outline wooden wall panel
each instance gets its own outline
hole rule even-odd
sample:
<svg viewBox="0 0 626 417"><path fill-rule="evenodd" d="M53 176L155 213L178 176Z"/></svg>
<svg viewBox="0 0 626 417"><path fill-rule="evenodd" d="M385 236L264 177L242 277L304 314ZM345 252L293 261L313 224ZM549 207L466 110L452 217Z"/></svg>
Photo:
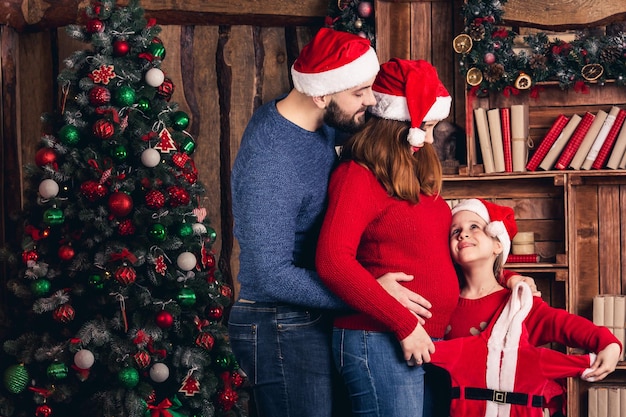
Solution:
<svg viewBox="0 0 626 417"><path fill-rule="evenodd" d="M598 186L598 201L599 201L597 222L599 230L599 240L601 247L599 254L599 270L600 274L599 291L600 294L620 294L621 286L619 280L621 266L620 249L620 228L618 227L620 216L619 186L612 185L608 186Z"/></svg>

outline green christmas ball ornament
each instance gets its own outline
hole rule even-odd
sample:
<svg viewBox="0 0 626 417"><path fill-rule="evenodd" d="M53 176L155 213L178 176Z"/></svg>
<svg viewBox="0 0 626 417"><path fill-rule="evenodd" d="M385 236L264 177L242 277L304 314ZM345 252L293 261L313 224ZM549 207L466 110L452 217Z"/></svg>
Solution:
<svg viewBox="0 0 626 417"><path fill-rule="evenodd" d="M171 117L173 130L182 131L188 127L190 121L189 117L185 112L181 111L175 111Z"/></svg>
<svg viewBox="0 0 626 417"><path fill-rule="evenodd" d="M207 234L209 241L211 244L215 242L217 238L217 232L213 228L208 226L207 229Z"/></svg>
<svg viewBox="0 0 626 417"><path fill-rule="evenodd" d="M4 373L4 382L5 386L11 393L18 394L25 390L29 382L30 378L29 374L27 370L23 364L15 364L6 369Z"/></svg>
<svg viewBox="0 0 626 417"><path fill-rule="evenodd" d="M53 380L58 380L65 379L68 375L68 366L61 362L55 362L48 366L46 373L49 378Z"/></svg>
<svg viewBox="0 0 626 417"><path fill-rule="evenodd" d="M196 144L194 140L190 137L185 137L180 143L180 147L185 154L189 155L193 154L196 148Z"/></svg>
<svg viewBox="0 0 626 417"><path fill-rule="evenodd" d="M165 226L159 223L158 223L151 225L151 226L148 233L151 239L156 242L164 242L167 236L167 232Z"/></svg>
<svg viewBox="0 0 626 417"><path fill-rule="evenodd" d="M64 223L64 214L62 210L58 208L55 207L48 209L44 212L43 216L43 220L45 224L50 225L59 225Z"/></svg>
<svg viewBox="0 0 626 417"><path fill-rule="evenodd" d="M121 162L127 159L128 155L128 152L125 146L121 145L116 145L111 151L111 156L118 161Z"/></svg>
<svg viewBox="0 0 626 417"><path fill-rule="evenodd" d="M128 86L120 86L115 92L114 98L116 103L121 106L125 107L133 105L135 103L136 95L134 89Z"/></svg>
<svg viewBox="0 0 626 417"><path fill-rule="evenodd" d="M236 363L236 361L233 355L229 354L220 354L216 359L216 363L223 369L229 369L232 365Z"/></svg>
<svg viewBox="0 0 626 417"><path fill-rule="evenodd" d="M88 278L88 284L92 287L99 290L104 289L105 279L101 274L91 274Z"/></svg>
<svg viewBox="0 0 626 417"><path fill-rule="evenodd" d="M30 286L31 290L35 296L40 297L45 295L48 294L51 288L51 283L49 280L41 278L36 280L32 282Z"/></svg>
<svg viewBox="0 0 626 417"><path fill-rule="evenodd" d="M193 227L190 223L186 223L186 222L179 225L177 233L181 238L185 238L193 235Z"/></svg>
<svg viewBox="0 0 626 417"><path fill-rule="evenodd" d="M118 372L118 380L122 385L124 387L129 389L134 387L138 384L139 380L139 374L136 369L131 367L127 367Z"/></svg>
<svg viewBox="0 0 626 417"><path fill-rule="evenodd" d="M165 59L166 53L165 46L161 43L151 43L148 47L148 51L154 56L161 59L161 60Z"/></svg>
<svg viewBox="0 0 626 417"><path fill-rule="evenodd" d="M79 130L76 126L70 125L65 125L58 131L59 140L66 145L71 146L75 146L80 140L80 134Z"/></svg>
<svg viewBox="0 0 626 417"><path fill-rule="evenodd" d="M144 97L142 97L137 100L136 107L139 110L143 112L148 112L151 108L150 100Z"/></svg>
<svg viewBox="0 0 626 417"><path fill-rule="evenodd" d="M188 307L193 306L196 302L196 295L194 291L190 288L185 287L180 290L178 295L177 298L179 303L183 306Z"/></svg>

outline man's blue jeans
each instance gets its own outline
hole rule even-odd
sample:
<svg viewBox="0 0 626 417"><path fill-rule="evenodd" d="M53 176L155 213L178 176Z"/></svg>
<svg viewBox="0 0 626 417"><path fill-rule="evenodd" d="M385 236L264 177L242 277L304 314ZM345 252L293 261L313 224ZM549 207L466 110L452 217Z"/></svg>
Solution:
<svg viewBox="0 0 626 417"><path fill-rule="evenodd" d="M259 417L331 417L333 410L333 383L337 381L336 374L332 361L331 347L332 319L318 311L287 305L272 303L254 303L236 302L231 310L229 318L229 336L234 354L242 370L247 374L249 382L252 386L253 395Z"/></svg>
<svg viewBox="0 0 626 417"><path fill-rule="evenodd" d="M353 417L421 417L423 412L424 378L424 369L420 366L408 366L405 360L399 343L394 334L390 333L340 329L334 328L333 333L333 353L335 362L346 384L352 403Z"/></svg>

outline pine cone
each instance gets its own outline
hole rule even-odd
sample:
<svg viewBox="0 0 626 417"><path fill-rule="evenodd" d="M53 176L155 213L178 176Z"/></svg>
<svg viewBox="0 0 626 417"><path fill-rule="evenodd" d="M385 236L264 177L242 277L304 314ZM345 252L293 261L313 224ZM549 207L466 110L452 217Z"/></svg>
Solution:
<svg viewBox="0 0 626 417"><path fill-rule="evenodd" d="M538 70L544 70L548 69L546 64L547 60L546 56L539 54L535 54L530 57L529 61L529 65L531 69Z"/></svg>
<svg viewBox="0 0 626 417"><path fill-rule="evenodd" d="M601 61L608 63L610 63L614 62L621 57L621 52L619 48L614 46L608 46L608 47L601 51L599 56Z"/></svg>
<svg viewBox="0 0 626 417"><path fill-rule="evenodd" d="M481 25L471 24L469 30L469 34L473 41L480 41L484 39L485 35L485 30L484 26Z"/></svg>
<svg viewBox="0 0 626 417"><path fill-rule="evenodd" d="M497 64L490 65L484 73L485 80L490 83L494 83L501 79L505 71L505 67L501 64L497 63Z"/></svg>

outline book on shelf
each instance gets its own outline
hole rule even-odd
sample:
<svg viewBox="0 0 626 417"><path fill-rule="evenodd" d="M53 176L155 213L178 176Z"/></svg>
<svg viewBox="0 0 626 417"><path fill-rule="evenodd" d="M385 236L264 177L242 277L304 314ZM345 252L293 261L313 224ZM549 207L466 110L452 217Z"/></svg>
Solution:
<svg viewBox="0 0 626 417"><path fill-rule="evenodd" d="M540 259L539 255L535 253L531 254L509 254L506 263L539 263Z"/></svg>
<svg viewBox="0 0 626 417"><path fill-rule="evenodd" d="M563 170L568 167L589 130L590 127L595 118L594 114L589 112L585 112L575 131L557 160L555 164L555 169Z"/></svg>
<svg viewBox="0 0 626 417"><path fill-rule="evenodd" d="M503 150L504 158L505 172L513 172L512 150L511 131L510 108L506 107L500 108L500 117L502 130L502 134Z"/></svg>
<svg viewBox="0 0 626 417"><path fill-rule="evenodd" d="M487 111L487 116L490 136L494 161L494 172L505 172L505 166L501 123L500 116L500 111L498 107Z"/></svg>
<svg viewBox="0 0 626 417"><path fill-rule="evenodd" d="M511 132L511 144L512 166L513 172L522 172L526 171L526 165L528 154L529 120L529 110L527 104L519 104L510 106Z"/></svg>
<svg viewBox="0 0 626 417"><path fill-rule="evenodd" d="M543 139L535 152L526 165L526 169L529 171L535 171L554 143L566 125L569 120L570 119L561 113L554 121L552 125L546 133Z"/></svg>
<svg viewBox="0 0 626 417"><path fill-rule="evenodd" d="M620 162L618 166L618 169L626 169L626 153L621 157Z"/></svg>
<svg viewBox="0 0 626 417"><path fill-rule="evenodd" d="M593 121L570 163L568 167L577 170L581 167L588 152L599 132L608 114L602 110L598 110Z"/></svg>
<svg viewBox="0 0 626 417"><path fill-rule="evenodd" d="M485 173L491 173L495 172L494 159L492 149L489 127L488 122L487 113L484 108L475 108L474 113L478 137L481 153Z"/></svg>
<svg viewBox="0 0 626 417"><path fill-rule="evenodd" d="M606 168L611 169L617 169L623 156L625 155L626 149L626 124L620 131L617 137L616 141L606 165Z"/></svg>
<svg viewBox="0 0 626 417"><path fill-rule="evenodd" d="M548 171L553 168L555 163L576 129L582 119L578 114L573 114L570 119L557 138L540 164L538 168Z"/></svg>
<svg viewBox="0 0 626 417"><path fill-rule="evenodd" d="M591 167L591 169L602 169L607 162L609 155L615 144L620 133L623 129L624 122L626 119L626 110L620 109L610 130Z"/></svg>
<svg viewBox="0 0 626 417"><path fill-rule="evenodd" d="M616 106L612 106L603 124L585 158L582 165L581 164L581 169L585 170L589 170L594 162L598 154L600 149L606 140L609 133L611 129L615 122L617 116L619 112L620 108Z"/></svg>

